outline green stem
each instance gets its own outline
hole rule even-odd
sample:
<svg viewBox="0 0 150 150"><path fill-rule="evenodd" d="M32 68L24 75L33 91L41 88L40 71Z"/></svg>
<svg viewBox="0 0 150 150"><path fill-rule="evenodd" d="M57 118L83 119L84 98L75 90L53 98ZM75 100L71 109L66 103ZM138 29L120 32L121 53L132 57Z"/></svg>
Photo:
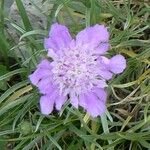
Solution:
<svg viewBox="0 0 150 150"><path fill-rule="evenodd" d="M101 116L101 120L103 131L106 135L107 134L109 133L108 122L106 114L104 114ZM111 144L112 144L112 140L108 140L108 143ZM107 150L114 150L114 148L110 148Z"/></svg>
<svg viewBox="0 0 150 150"><path fill-rule="evenodd" d="M92 132L95 134L96 134L99 128L99 124L97 122L93 121L91 123ZM95 143L91 144L91 150L95 150L95 144L93 144Z"/></svg>

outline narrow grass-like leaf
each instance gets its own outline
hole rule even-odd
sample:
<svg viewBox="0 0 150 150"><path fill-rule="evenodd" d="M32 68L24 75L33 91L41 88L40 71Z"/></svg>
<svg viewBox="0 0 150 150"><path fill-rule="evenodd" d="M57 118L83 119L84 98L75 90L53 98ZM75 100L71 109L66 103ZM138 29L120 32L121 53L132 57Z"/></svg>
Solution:
<svg viewBox="0 0 150 150"><path fill-rule="evenodd" d="M101 121L103 129L103 132L106 133L104 134L109 133L108 122L106 114L103 114L101 117ZM108 140L108 143L111 144L112 144L112 140ZM108 150L113 150L113 148L112 148Z"/></svg>
<svg viewBox="0 0 150 150"><path fill-rule="evenodd" d="M25 146L22 150L28 150L36 147L36 144L39 143L40 140L42 140L42 138L43 137L39 136L38 137L33 139L30 143Z"/></svg>
<svg viewBox="0 0 150 150"><path fill-rule="evenodd" d="M24 68L19 68L21 69L17 69L6 74L2 76L0 76L0 81L8 78L13 76L14 75L22 73L25 73L26 71L26 69Z"/></svg>
<svg viewBox="0 0 150 150"><path fill-rule="evenodd" d="M27 14L25 9L21 0L15 0L19 11L21 17L25 28L27 32L28 31L33 30L30 22Z"/></svg>
<svg viewBox="0 0 150 150"><path fill-rule="evenodd" d="M49 135L47 135L50 141L60 150L62 150L61 146L60 146L54 138Z"/></svg>
<svg viewBox="0 0 150 150"><path fill-rule="evenodd" d="M47 31L39 30L32 30L34 31L30 31L25 33L21 36L19 40L21 41L23 38L33 35L37 35L37 34L46 36L47 35Z"/></svg>
<svg viewBox="0 0 150 150"><path fill-rule="evenodd" d="M4 131L0 131L0 136L8 135L11 134L19 132L16 130L14 131L10 130L6 130Z"/></svg>
<svg viewBox="0 0 150 150"><path fill-rule="evenodd" d="M35 132L37 132L41 123L44 118L44 116L40 116L38 121L36 125Z"/></svg>
<svg viewBox="0 0 150 150"><path fill-rule="evenodd" d="M7 112L8 111L12 108L25 102L31 95L30 93L29 95L27 95L23 97L19 98L16 100L9 103L5 106L4 107L2 106L0 110L0 116Z"/></svg>
<svg viewBox="0 0 150 150"><path fill-rule="evenodd" d="M16 84L8 89L9 90L5 91L6 92L2 94L0 98L0 104L2 102L14 92L18 89L28 84L30 82L26 81L21 81L23 82L18 82L20 83Z"/></svg>

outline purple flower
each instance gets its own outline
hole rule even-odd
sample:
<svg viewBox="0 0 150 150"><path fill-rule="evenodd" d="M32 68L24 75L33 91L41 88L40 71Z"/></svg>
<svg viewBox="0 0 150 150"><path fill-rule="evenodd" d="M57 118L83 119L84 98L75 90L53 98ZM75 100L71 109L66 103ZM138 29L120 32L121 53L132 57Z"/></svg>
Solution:
<svg viewBox="0 0 150 150"><path fill-rule="evenodd" d="M76 38L73 40L66 26L56 23L52 25L49 35L50 36L44 40L44 45L49 57L50 57L54 60L51 62L45 59L38 65L34 73L29 76L30 79L33 85L37 86L39 90L42 95L40 100L40 104L41 112L46 115L50 114L53 110L54 106L59 111L69 96L70 103L76 108L80 106L84 108L93 118L104 113L106 105L105 104L107 95L105 89L106 85L107 87L106 81L112 78L113 74L118 74L122 72L126 67L126 62L125 58L121 55L117 55L109 59L104 56L109 48L109 34L106 27L103 25L97 25L90 27L86 28L77 34Z"/></svg>

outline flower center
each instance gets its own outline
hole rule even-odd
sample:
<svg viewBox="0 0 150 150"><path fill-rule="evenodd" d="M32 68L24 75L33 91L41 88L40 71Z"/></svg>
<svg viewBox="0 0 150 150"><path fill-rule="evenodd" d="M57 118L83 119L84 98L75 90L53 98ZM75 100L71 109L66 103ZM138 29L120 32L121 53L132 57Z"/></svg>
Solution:
<svg viewBox="0 0 150 150"><path fill-rule="evenodd" d="M96 68L97 68L97 63L96 59L97 57L92 54L89 50L79 49L73 49L71 50L65 49L58 55L52 63L53 67L52 71L54 75L54 82L59 85L59 89L61 93L65 95L71 92L75 92L77 94L83 93L89 91L87 90L91 90L95 83L97 79L98 75Z"/></svg>

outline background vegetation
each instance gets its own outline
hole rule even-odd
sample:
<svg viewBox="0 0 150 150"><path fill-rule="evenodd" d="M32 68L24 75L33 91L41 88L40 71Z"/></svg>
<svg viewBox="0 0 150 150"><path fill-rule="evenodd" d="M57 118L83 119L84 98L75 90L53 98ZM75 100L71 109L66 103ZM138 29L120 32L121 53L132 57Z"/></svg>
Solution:
<svg viewBox="0 0 150 150"><path fill-rule="evenodd" d="M16 6L13 0L1 0L0 3L0 149L27 150L34 149L39 150L81 150L85 149L90 150L143 150L150 149L150 69L147 69L150 65L150 6L148 1L140 0L50 0L15 0ZM32 87L28 79L28 75L35 69L35 67L42 57L47 57L43 45L43 39L48 34L51 24L57 21L68 26L73 36L82 29L86 27L97 23L106 25L111 35L110 41L111 45L111 49L108 55L111 56L120 53L126 57L127 61L127 68L123 74L116 76L109 82L107 104L107 110L106 115L94 119L87 116L83 110L76 110L67 104L60 113L54 112L48 118L40 114L39 107L39 95L36 88Z"/></svg>

